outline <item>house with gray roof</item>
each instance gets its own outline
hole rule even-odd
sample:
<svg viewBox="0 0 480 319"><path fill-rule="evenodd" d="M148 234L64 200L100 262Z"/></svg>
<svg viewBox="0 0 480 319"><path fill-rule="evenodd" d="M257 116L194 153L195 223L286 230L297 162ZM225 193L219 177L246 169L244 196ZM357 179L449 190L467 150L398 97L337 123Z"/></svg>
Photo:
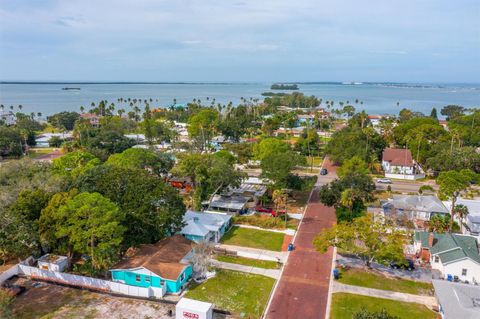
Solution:
<svg viewBox="0 0 480 319"><path fill-rule="evenodd" d="M234 195L219 195L217 194L212 197L210 201L201 202L203 207L204 205L205 210L211 212L217 212L223 214L233 215L237 215L247 211L247 204L251 198L233 194Z"/></svg>
<svg viewBox="0 0 480 319"><path fill-rule="evenodd" d="M471 236L466 235L445 233L446 234L440 234L424 232L416 232L414 240L416 249L420 248L420 254L422 258L428 257L432 270L438 270L445 279L449 279L473 283L480 282L480 257L478 244L476 238ZM426 253L428 250L428 256Z"/></svg>
<svg viewBox="0 0 480 319"><path fill-rule="evenodd" d="M449 213L449 211L442 202L435 195L393 195L393 197L384 203L382 205L384 216L394 219L404 217L410 220L415 224L416 228L425 229L428 225L429 220L435 215L444 215Z"/></svg>
<svg viewBox="0 0 480 319"><path fill-rule="evenodd" d="M452 319L456 318L469 319L475 319L480 318L480 287L478 286L455 283L443 280L433 280L432 282L435 289L435 294L439 304L439 311L443 319Z"/></svg>
<svg viewBox="0 0 480 319"><path fill-rule="evenodd" d="M467 225L464 229L464 232L473 236L480 236L480 200L476 200L459 198L456 202L456 205L464 205L468 210L468 214L462 222ZM445 206L450 210L451 206L451 201L444 201ZM457 216L456 221L461 222Z"/></svg>
<svg viewBox="0 0 480 319"><path fill-rule="evenodd" d="M183 221L185 225L179 233L185 237L197 243L201 241L217 243L230 227L231 223L231 216L226 214L222 214L203 212L187 211L184 216Z"/></svg>

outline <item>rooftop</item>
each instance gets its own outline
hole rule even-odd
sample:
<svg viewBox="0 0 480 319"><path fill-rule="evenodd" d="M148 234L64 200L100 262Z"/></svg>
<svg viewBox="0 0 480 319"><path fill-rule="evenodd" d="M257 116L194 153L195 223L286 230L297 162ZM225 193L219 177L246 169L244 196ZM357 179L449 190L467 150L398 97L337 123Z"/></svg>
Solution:
<svg viewBox="0 0 480 319"><path fill-rule="evenodd" d="M136 248L130 248L125 255L125 257L110 270L126 269L145 268L163 278L167 279L176 280L186 266L186 265L181 262L185 257L194 248L194 243L180 235L173 235L175 236L168 237L154 244L142 245Z"/></svg>
<svg viewBox="0 0 480 319"><path fill-rule="evenodd" d="M383 152L383 157L382 155L383 160L388 162L392 165L401 166L411 166L413 165L413 161L412 156L410 150L406 149L388 148L386 148Z"/></svg>
<svg viewBox="0 0 480 319"><path fill-rule="evenodd" d="M182 234L185 234L199 236L203 236L207 235L209 231L217 231L226 223L231 219L231 216L227 215L211 213L201 212L187 211L184 216L183 220L186 225L185 225L181 231Z"/></svg>
<svg viewBox="0 0 480 319"><path fill-rule="evenodd" d="M450 263L457 260L468 258L480 264L480 257L477 242L475 238L470 236L457 234L444 234L438 241L430 250L431 254L438 255L443 263Z"/></svg>
<svg viewBox="0 0 480 319"><path fill-rule="evenodd" d="M48 254L41 256L38 260L38 261L43 262L54 264L57 264L67 259L67 257L65 256L56 255L52 254Z"/></svg>
<svg viewBox="0 0 480 319"><path fill-rule="evenodd" d="M213 208L229 210L242 210L248 201L248 198L246 198L242 196L227 196L215 195L210 202L209 205L210 208Z"/></svg>
<svg viewBox="0 0 480 319"><path fill-rule="evenodd" d="M435 292L446 318L452 318L473 319L480 318L480 287L478 286L450 282L442 280L432 280L435 290Z"/></svg>
<svg viewBox="0 0 480 319"><path fill-rule="evenodd" d="M449 213L449 211L437 197L433 195L393 195L393 198L389 200L385 205L389 204L393 205L397 209L431 212L442 213Z"/></svg>

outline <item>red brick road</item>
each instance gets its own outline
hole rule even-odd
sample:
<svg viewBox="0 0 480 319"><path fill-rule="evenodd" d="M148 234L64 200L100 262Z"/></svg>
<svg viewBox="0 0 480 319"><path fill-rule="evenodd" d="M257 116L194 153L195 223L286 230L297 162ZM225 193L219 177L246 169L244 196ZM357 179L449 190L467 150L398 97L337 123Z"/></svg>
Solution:
<svg viewBox="0 0 480 319"><path fill-rule="evenodd" d="M295 250L291 252L281 278L266 312L265 319L321 319L325 318L328 299L328 294L333 254L332 247L326 254L320 254L315 251L312 242L314 238L322 229L331 227L336 221L335 213L333 208L325 206L318 201L318 191L314 190L295 240ZM326 162L329 172L333 172L331 165Z"/></svg>

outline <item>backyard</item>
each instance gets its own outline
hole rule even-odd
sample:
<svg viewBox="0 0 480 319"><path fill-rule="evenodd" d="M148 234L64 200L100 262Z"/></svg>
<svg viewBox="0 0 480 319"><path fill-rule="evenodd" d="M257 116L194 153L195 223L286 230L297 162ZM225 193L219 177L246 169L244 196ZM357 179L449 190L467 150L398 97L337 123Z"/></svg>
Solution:
<svg viewBox="0 0 480 319"><path fill-rule="evenodd" d="M431 283L419 282L410 280L391 278L375 273L360 269L352 268L352 269L340 271L340 278L338 281L344 284L359 286L378 289L421 295L433 295L433 287Z"/></svg>
<svg viewBox="0 0 480 319"><path fill-rule="evenodd" d="M370 311L380 311L384 308L391 316L396 316L401 319L410 319L414 318L431 319L437 318L437 314L423 305L392 300L370 297L346 293L334 293L332 296L331 319L351 319L355 313L363 309Z"/></svg>
<svg viewBox="0 0 480 319"><path fill-rule="evenodd" d="M217 308L229 311L245 318L260 318L268 300L270 293L275 282L274 279L263 276L243 273L225 270L217 270L216 276L201 284L194 284L186 294L187 298L210 302L215 304Z"/></svg>
<svg viewBox="0 0 480 319"><path fill-rule="evenodd" d="M274 251L281 251L284 240L285 234L281 233L245 228L241 228L237 226L233 226L221 239L221 243L231 245L241 246Z"/></svg>
<svg viewBox="0 0 480 319"><path fill-rule="evenodd" d="M260 268L271 269L276 269L280 268L280 264L278 262L274 261L262 260L249 258L232 256L224 255L216 255L215 259L222 262L238 264L248 266Z"/></svg>

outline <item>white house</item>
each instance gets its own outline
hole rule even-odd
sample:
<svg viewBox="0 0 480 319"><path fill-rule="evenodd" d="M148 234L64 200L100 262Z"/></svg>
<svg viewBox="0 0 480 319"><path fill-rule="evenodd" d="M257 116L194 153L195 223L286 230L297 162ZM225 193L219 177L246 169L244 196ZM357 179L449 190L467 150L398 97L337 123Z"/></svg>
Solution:
<svg viewBox="0 0 480 319"><path fill-rule="evenodd" d="M433 245L430 249L430 262L432 269L439 270L445 279L456 280L472 283L480 283L480 258L477 240L471 236L456 234L443 234Z"/></svg>
<svg viewBox="0 0 480 319"><path fill-rule="evenodd" d="M424 173L420 166L413 160L411 152L407 149L388 148L383 151L382 162L382 166L385 172L385 177L389 178L398 179L414 180L425 177Z"/></svg>
<svg viewBox="0 0 480 319"><path fill-rule="evenodd" d="M49 254L46 254L41 257L37 260L38 268L45 270L60 272L62 272L68 265L68 258L65 256L61 256Z"/></svg>
<svg viewBox="0 0 480 319"><path fill-rule="evenodd" d="M7 126L14 125L16 124L16 118L15 114L11 111L0 111L0 121L4 122Z"/></svg>

